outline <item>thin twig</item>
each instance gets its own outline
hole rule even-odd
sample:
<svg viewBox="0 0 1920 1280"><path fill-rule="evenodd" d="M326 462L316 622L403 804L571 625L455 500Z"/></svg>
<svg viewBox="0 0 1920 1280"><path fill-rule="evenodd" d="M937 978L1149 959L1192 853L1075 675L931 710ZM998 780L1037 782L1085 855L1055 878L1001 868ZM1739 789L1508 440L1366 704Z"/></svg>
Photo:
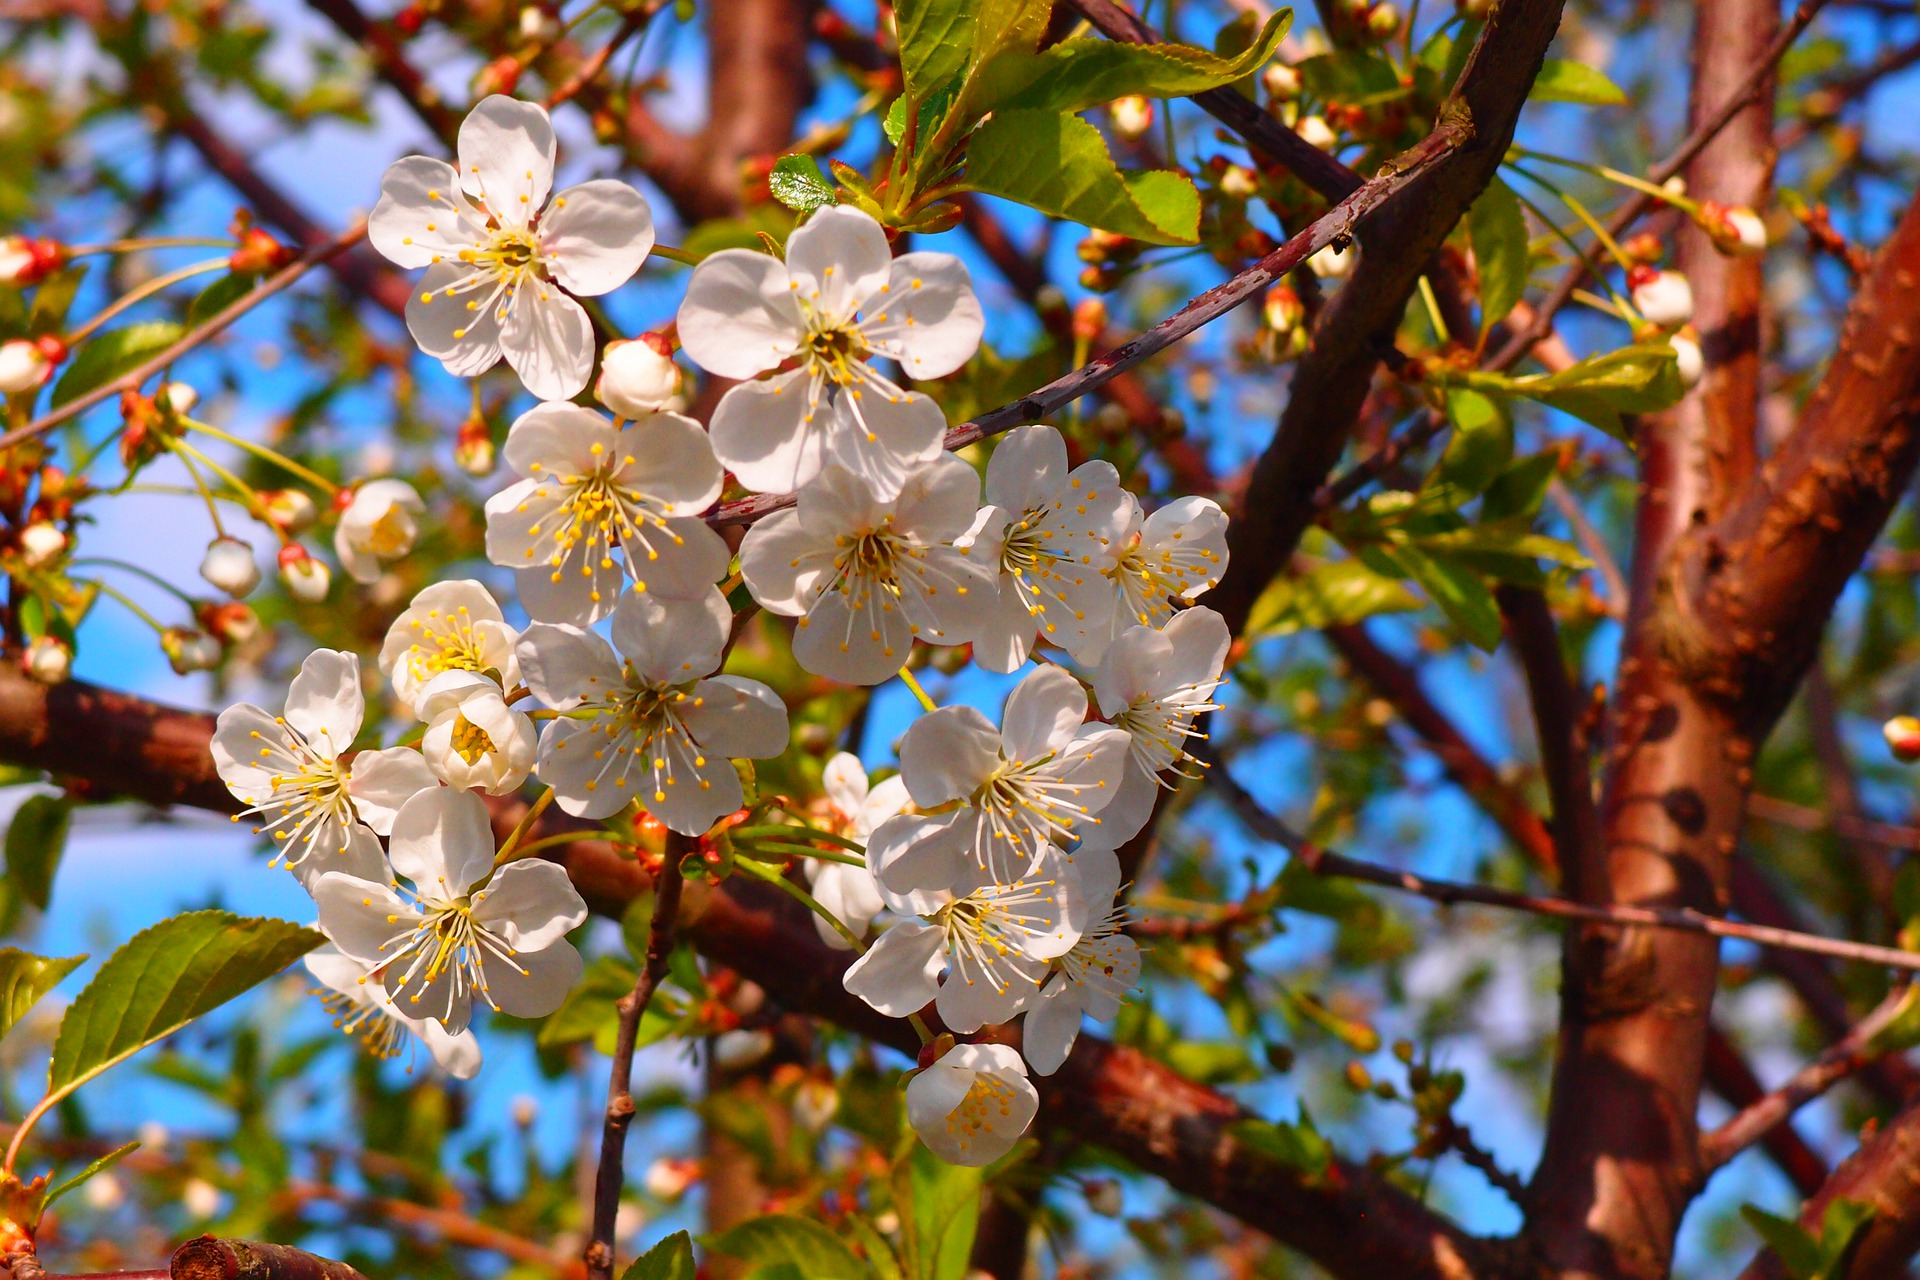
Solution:
<svg viewBox="0 0 1920 1280"><path fill-rule="evenodd" d="M607 42L582 61L573 74L546 97L545 105L550 110L574 98L599 76L613 55L626 41L647 28L652 18L665 5L665 0L650 0L650 2L627 14Z"/></svg>
<svg viewBox="0 0 1920 1280"><path fill-rule="evenodd" d="M619 1018L615 1048L612 1059L599 1162L594 1187L591 1231L584 1255L589 1280L610 1280L614 1262L613 1240L624 1175L624 1149L635 1108L630 1091L635 1044L642 1016L666 973L673 946L683 881L680 860L692 845L689 838L670 832L666 841L661 870L655 881L655 898L645 963L631 993L616 1003Z"/></svg>
<svg viewBox="0 0 1920 1280"><path fill-rule="evenodd" d="M1209 775L1250 831L1291 851L1313 874L1361 881L1426 898L1444 905L1465 902L1586 923L1660 928L1738 939L1766 947L1811 953L1908 971L1920 971L1920 953L1727 920L1686 908L1651 907L1628 904L1593 904L1432 878L1340 855L1312 842L1270 813L1221 768Z"/></svg>

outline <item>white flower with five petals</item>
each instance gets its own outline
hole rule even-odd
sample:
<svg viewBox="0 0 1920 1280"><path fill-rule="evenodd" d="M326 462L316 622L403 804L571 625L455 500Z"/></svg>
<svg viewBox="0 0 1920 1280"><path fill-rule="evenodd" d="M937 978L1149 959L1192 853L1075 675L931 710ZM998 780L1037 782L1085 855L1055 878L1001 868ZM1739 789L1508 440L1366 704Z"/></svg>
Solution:
<svg viewBox="0 0 1920 1280"><path fill-rule="evenodd" d="M420 744L421 753L437 777L458 790L480 789L495 795L509 794L518 788L532 770L536 755L536 734L531 718L507 705L500 686L491 679L469 671L447 671L430 682L420 694L419 715L428 724Z"/></svg>
<svg viewBox="0 0 1920 1280"><path fill-rule="evenodd" d="M807 671L851 684L872 685L890 678L906 663L914 640L950 645L964 642L991 601L992 587L987 567L954 545L978 516L979 484L971 467L945 453L907 479L896 500L879 500L859 477L832 466L801 490L796 506L755 523L741 544L741 572L754 597L768 612L799 618L793 648L795 658Z"/></svg>
<svg viewBox="0 0 1920 1280"><path fill-rule="evenodd" d="M742 804L743 790L731 758L772 758L786 751L789 735L786 708L772 691L759 682L726 675L710 676L721 664L731 619L724 597L710 586L702 599L680 600L628 592L613 614L613 646L594 633L568 626L536 623L520 638L519 659L529 688L547 705L565 713L547 724L540 738L537 770L566 813L596 819L609 816L635 800L671 830L696 836Z"/></svg>
<svg viewBox="0 0 1920 1280"><path fill-rule="evenodd" d="M334 538L334 548L344 570L357 581L366 585L378 581L383 571L381 562L402 557L413 547L418 531L417 516L424 512L425 504L411 485L396 479L379 479L361 485L353 491L347 506L341 511Z"/></svg>
<svg viewBox="0 0 1920 1280"><path fill-rule="evenodd" d="M419 791L440 785L418 752L406 747L358 752L349 762L341 757L359 732L365 711L357 656L351 653L322 649L311 653L290 685L283 715L276 717L254 704L238 703L223 710L218 718L211 749L220 778L278 844L281 857L303 877L339 867L364 872L379 852L374 834L388 834L399 807Z"/></svg>
<svg viewBox="0 0 1920 1280"><path fill-rule="evenodd" d="M413 1017L401 1011L371 969L328 944L303 957L307 970L321 985L313 991L333 1018L336 1029L359 1040L373 1056L384 1059L399 1057L415 1038L425 1044L436 1063L451 1075L465 1080L477 1074L482 1060L478 1040L470 1028L454 1034L435 1020Z"/></svg>
<svg viewBox="0 0 1920 1280"><path fill-rule="evenodd" d="M378 660L379 670L390 679L397 700L410 712L416 712L417 700L426 684L445 671L496 672L502 688L510 690L521 682L514 650L517 632L505 622L498 604L482 584L471 578L434 583L419 592L388 629Z"/></svg>
<svg viewBox="0 0 1920 1280"><path fill-rule="evenodd" d="M1217 584L1227 568L1226 515L1211 499L1189 496L1172 501L1144 518L1136 501L1113 562L1103 571L1116 600L1108 637L1094 638L1074 655L1082 662L1099 663L1111 638L1134 625L1159 627L1178 609Z"/></svg>
<svg viewBox="0 0 1920 1280"><path fill-rule="evenodd" d="M406 307L407 326L422 349L459 377L475 377L505 357L529 391L544 400L568 400L586 386L596 345L590 318L572 296L600 296L624 284L642 264L656 240L650 208L640 192L612 178L590 181L563 190L549 202L557 143L548 113L542 107L495 94L480 101L462 123L457 142L458 167L426 156L409 156L393 164L383 177L381 198L367 221L369 240L380 253L403 268L428 268Z"/></svg>
<svg viewBox="0 0 1920 1280"><path fill-rule="evenodd" d="M455 1033L468 1027L474 1000L516 1017L541 1017L557 1008L584 971L581 957L565 936L587 917L587 907L559 865L535 859L515 861L494 870L495 843L485 803L474 793L435 787L403 804L393 823L390 852L393 869L412 883L411 891L337 872L320 876L312 886L323 929L341 952L373 970L396 1005L410 1017L433 1018Z"/></svg>
<svg viewBox="0 0 1920 1280"><path fill-rule="evenodd" d="M911 471L940 453L946 421L938 405L922 393L904 390L866 362L873 356L895 359L910 378L938 378L959 369L978 349L985 321L965 266L950 254L919 251L892 258L885 232L871 216L850 207L829 205L818 210L788 238L785 261L742 248L716 251L694 269L678 315L678 333L688 357L713 374L743 381L724 395L711 420L715 452L746 487L767 493L797 490L831 461L866 480L882 501L897 496ZM750 380L791 363L796 365L762 380Z"/></svg>
<svg viewBox="0 0 1920 1280"><path fill-rule="evenodd" d="M1022 1045L1028 1063L1039 1075L1052 1075L1067 1058L1080 1032L1083 1017L1111 1022L1127 994L1139 982L1140 950L1135 940L1121 932L1126 912L1116 900L1122 874L1115 856L1082 849L1076 857L1076 869L1081 876L1082 900L1091 915L1073 946L1055 960L1055 970L1036 997L1027 1003Z"/></svg>
<svg viewBox="0 0 1920 1280"><path fill-rule="evenodd" d="M1045 666L1032 671L1009 693L1000 728L971 706L948 706L921 716L907 731L900 744L901 775L916 806L926 813L891 818L871 833L867 862L884 889L897 893L950 889L981 873L1005 883L1030 876L1051 845L1064 846L1098 828L1101 813L1116 795L1126 763L1128 739L1124 731L1104 725L1084 725L1088 698L1080 683L1060 667Z"/></svg>
<svg viewBox="0 0 1920 1280"><path fill-rule="evenodd" d="M994 1044L959 1044L909 1081L905 1094L908 1119L926 1147L948 1163L970 1167L986 1166L1011 1151L1037 1114L1039 1098L1019 1054L1009 1046Z"/></svg>
<svg viewBox="0 0 1920 1280"><path fill-rule="evenodd" d="M842 751L827 761L822 778L826 799L837 820L833 824L834 833L863 844L875 826L905 809L909 802L904 782L896 775L872 787L865 769L855 755ZM857 937L865 935L873 919L886 905L881 890L865 866L807 858L805 864L814 899ZM851 949L845 939L826 920L815 917L815 926L823 942L837 950Z"/></svg>
<svg viewBox="0 0 1920 1280"><path fill-rule="evenodd" d="M973 637L974 660L985 669L1006 674L1025 663L1038 637L1075 654L1109 634L1117 596L1102 571L1113 564L1134 505L1112 464L1095 459L1069 471L1066 444L1057 429L1039 424L1010 432L991 455L985 475L985 499L990 505L971 534L972 553L998 572L997 598Z"/></svg>
<svg viewBox="0 0 1920 1280"><path fill-rule="evenodd" d="M675 414L657 414L617 428L600 413L570 404L550 403L526 412L512 426L504 449L506 463L523 478L486 502L488 556L492 563L515 568L522 604L536 620L585 626L611 613L622 588L622 564L613 558L616 549L639 590L680 597L698 597L725 575L730 556L722 538L697 517L720 493L723 477L706 435L693 420Z"/></svg>

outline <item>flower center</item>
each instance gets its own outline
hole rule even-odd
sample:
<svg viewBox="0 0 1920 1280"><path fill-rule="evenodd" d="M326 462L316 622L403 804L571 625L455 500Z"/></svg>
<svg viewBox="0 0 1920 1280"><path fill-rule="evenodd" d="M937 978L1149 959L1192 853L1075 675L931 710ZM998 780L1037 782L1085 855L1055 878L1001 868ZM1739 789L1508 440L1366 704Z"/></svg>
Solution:
<svg viewBox="0 0 1920 1280"><path fill-rule="evenodd" d="M1056 880L1023 879L982 888L941 908L935 918L945 931L947 948L955 974L971 986L978 971L997 992L1004 993L1010 985L1009 976L1002 974L996 966L1010 958L1017 961L1025 955L1018 937L1050 933L1057 927Z"/></svg>
<svg viewBox="0 0 1920 1280"><path fill-rule="evenodd" d="M489 956L524 973L515 960L516 952L507 942L474 919L470 897L463 896L452 900L420 898L420 913L412 917L388 916L391 925L411 924L381 946L382 952L392 952L382 972L397 964L405 967L393 989L396 999L404 992L409 1003L418 1004L429 986L444 976L448 978L445 1007L426 1014L444 1020L452 1016L459 1001L476 993L491 1005L483 965Z"/></svg>
<svg viewBox="0 0 1920 1280"><path fill-rule="evenodd" d="M967 1150L978 1135L992 1132L1010 1120L1014 1089L997 1076L977 1072L967 1094L948 1116L946 1122L947 1131L962 1151Z"/></svg>
<svg viewBox="0 0 1920 1280"><path fill-rule="evenodd" d="M496 751L496 746L484 729L457 712L455 724L451 736L451 747L469 766L475 765Z"/></svg>
<svg viewBox="0 0 1920 1280"><path fill-rule="evenodd" d="M1218 559L1217 553L1206 550L1183 549L1178 555L1171 547L1148 552L1139 535L1135 534L1128 546L1104 573L1116 583L1129 610L1141 625L1155 625L1171 616L1174 601L1185 601L1208 581L1208 576L1194 561L1209 564Z"/></svg>
<svg viewBox="0 0 1920 1280"><path fill-rule="evenodd" d="M985 823L987 840L978 847L982 867L1008 879L1021 876L1046 843L1062 843L1077 836L1075 825L1078 821L1100 822L1076 799L1084 787L1060 779L1050 767L1055 757L1050 753L1033 762L1005 761L977 787L969 802Z"/></svg>
<svg viewBox="0 0 1920 1280"><path fill-rule="evenodd" d="M1209 700L1217 682L1205 681L1180 686L1160 697L1141 696L1132 701L1111 723L1130 734L1129 752L1163 785L1167 785L1158 775L1182 762L1192 762L1205 769L1205 762L1196 760L1182 745L1187 738L1205 738L1206 734L1191 727L1193 718L1200 713L1219 709L1219 705ZM1197 776L1182 769L1182 776Z"/></svg>
<svg viewBox="0 0 1920 1280"><path fill-rule="evenodd" d="M421 637L409 649L408 658L414 678L423 684L433 676L448 670L487 671L483 640L476 634L466 606L460 606L454 613L443 618L437 610L430 612L425 620L415 619L409 624Z"/></svg>
<svg viewBox="0 0 1920 1280"><path fill-rule="evenodd" d="M238 816L257 813L265 820L255 833L266 828L281 845L280 854L287 866L297 865L314 851L314 842L320 831L331 823L339 826L343 842L334 852L345 850L345 833L353 818L347 766L337 758L327 759L315 752L304 737L282 718L277 721L287 737L276 744L256 730L250 736L260 743L259 764L277 770L269 778L270 794Z"/></svg>
<svg viewBox="0 0 1920 1280"><path fill-rule="evenodd" d="M551 521L551 551L545 556L554 584L562 581L564 564L577 550L581 554L580 576L590 578L596 567L605 571L615 567L609 552L622 545L639 589L644 590L639 563L659 558L653 541L662 537L677 546L685 541L667 525L673 508L618 482L614 473L636 461L629 453L617 462L603 456L597 468L589 473L554 476L551 481L564 487L566 495L550 517L532 524L527 531L530 538L542 540L544 527ZM605 454L605 446L596 441L589 449L597 458ZM528 559L538 558L535 547L527 548ZM536 497L548 496L544 486L536 490ZM596 588L591 597L597 604L601 596ZM534 464L536 475L543 469Z"/></svg>
<svg viewBox="0 0 1920 1280"><path fill-rule="evenodd" d="M583 783L585 791L594 792L611 777L613 787L625 789L629 784L628 775L636 765L650 776L653 803L665 802L668 788L679 785L682 770L694 776L700 790L710 790L711 783L698 772L707 766L707 759L680 719L680 706L699 707L704 700L691 694L692 683L679 687L648 683L627 662L624 666L626 689L581 709L594 719L593 731L606 739L605 745L588 747L598 770Z"/></svg>
<svg viewBox="0 0 1920 1280"><path fill-rule="evenodd" d="M845 386L860 380L862 362L871 349L857 327L846 322L835 323L816 320L807 337L805 350L807 363L817 373L823 374L836 385Z"/></svg>
<svg viewBox="0 0 1920 1280"><path fill-rule="evenodd" d="M344 1034L359 1039L365 1049L375 1057L385 1059L397 1057L407 1045L406 1029L378 1004L325 988L315 987L310 993L319 998L323 1007L333 1019L333 1025Z"/></svg>

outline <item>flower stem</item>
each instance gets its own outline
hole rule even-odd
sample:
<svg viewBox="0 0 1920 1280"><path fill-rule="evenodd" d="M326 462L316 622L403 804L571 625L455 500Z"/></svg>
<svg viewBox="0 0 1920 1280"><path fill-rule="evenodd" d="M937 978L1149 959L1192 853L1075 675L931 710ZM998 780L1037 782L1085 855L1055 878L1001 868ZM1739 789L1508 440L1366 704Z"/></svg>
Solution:
<svg viewBox="0 0 1920 1280"><path fill-rule="evenodd" d="M909 668L903 666L899 673L899 677L917 699L924 711L931 712L938 710L938 706L925 690Z"/></svg>
<svg viewBox="0 0 1920 1280"><path fill-rule="evenodd" d="M184 591L152 571L137 565L111 557L101 556L75 557L67 563L72 567L95 566L115 568L138 576L173 595L189 605L193 605L193 599Z"/></svg>
<svg viewBox="0 0 1920 1280"><path fill-rule="evenodd" d="M148 281L115 300L86 322L65 337L64 341L70 346L81 342L109 320L145 299L191 277L226 267L226 259L215 259L176 270Z"/></svg>
<svg viewBox="0 0 1920 1280"><path fill-rule="evenodd" d="M789 879L776 868L749 858L743 858L735 862L737 868L766 881L774 885L801 903L826 922L858 953L864 954L867 945L836 916L831 913L810 894Z"/></svg>
<svg viewBox="0 0 1920 1280"><path fill-rule="evenodd" d="M189 452L190 447L184 446L178 440L162 436L168 448L182 463L193 482L194 488L205 503L217 536L224 537L226 532L221 521L216 502L212 492L203 479Z"/></svg>
<svg viewBox="0 0 1920 1280"><path fill-rule="evenodd" d="M679 247L656 242L650 254L678 263L690 266L697 265L703 260L701 256L693 254Z"/></svg>
<svg viewBox="0 0 1920 1280"><path fill-rule="evenodd" d="M148 625L158 634L165 634L166 628L142 607L120 591L99 578L90 581L103 593L114 599Z"/></svg>
<svg viewBox="0 0 1920 1280"><path fill-rule="evenodd" d="M158 249L195 247L208 248L233 248L232 240L206 237L162 237L129 238L117 241L72 246L67 255L72 258Z"/></svg>
<svg viewBox="0 0 1920 1280"><path fill-rule="evenodd" d="M496 868L511 860L520 841L554 799L555 792L550 788L543 792L529 807L497 853L495 861Z"/></svg>
<svg viewBox="0 0 1920 1280"><path fill-rule="evenodd" d="M181 418L183 426L239 448L275 465L302 479L331 496L339 492L340 486L306 467L267 447L234 435L223 430L192 419Z"/></svg>

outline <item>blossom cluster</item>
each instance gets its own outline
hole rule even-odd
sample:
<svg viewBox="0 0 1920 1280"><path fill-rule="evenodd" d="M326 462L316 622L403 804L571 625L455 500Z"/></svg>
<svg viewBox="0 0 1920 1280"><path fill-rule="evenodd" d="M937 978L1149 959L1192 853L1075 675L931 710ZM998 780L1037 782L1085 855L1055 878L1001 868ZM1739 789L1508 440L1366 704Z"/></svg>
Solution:
<svg viewBox="0 0 1920 1280"><path fill-rule="evenodd" d="M346 1028L387 1053L417 1035L444 1069L466 1076L479 1067L475 1007L535 1018L556 1010L583 970L568 936L588 911L559 866L525 855L519 795L532 779L565 814L594 822L641 815L682 836L702 837L743 809L740 762L781 757L790 749L788 709L773 688L723 671L740 623L727 591L792 624L792 656L809 673L847 685L876 686L906 672L917 645L964 646L985 671L1020 676L997 724L972 706L928 707L899 742L897 775L874 783L853 754L834 756L823 773L825 833L863 857L805 863L821 939L857 951L844 985L885 1015L915 1017L930 1006L948 1033L907 1086L908 1114L927 1145L950 1161L983 1165L1010 1150L1038 1106L1028 1073L1058 1070L1087 1016L1110 1020L1139 975L1140 951L1124 931L1119 850L1147 824L1221 682L1230 640L1220 615L1194 603L1226 569L1225 515L1213 501L1186 497L1148 512L1107 461L1072 462L1060 432L1034 424L1001 438L982 473L944 448L945 412L911 383L956 372L979 350L983 314L963 263L939 251L893 255L881 225L852 207L825 206L794 230L782 256L730 248L694 267L675 325L686 356L711 376L734 380L705 426L680 412L682 376L662 335L607 345L594 393L613 417L576 402L594 370L597 338L575 297L611 291L635 273L654 243L646 200L622 183L596 180L552 194L555 136L542 109L495 96L462 125L456 164L412 156L389 169L369 230L375 246L401 266L426 268L407 320L423 351L469 377L504 359L540 402L513 422L501 455L515 479L485 503L487 559L512 571L523 627L474 579L432 584L393 622L377 659L394 709L418 724L380 748L354 654L323 650L307 658L278 715L246 703L221 714L213 750L220 774L315 901L330 947L308 964ZM396 480L363 486L343 502L337 550L348 573L366 582L411 548L426 507ZM754 523L735 552L704 518L729 485L794 496L792 505ZM1024 1016L1023 1049L951 1041Z"/></svg>

